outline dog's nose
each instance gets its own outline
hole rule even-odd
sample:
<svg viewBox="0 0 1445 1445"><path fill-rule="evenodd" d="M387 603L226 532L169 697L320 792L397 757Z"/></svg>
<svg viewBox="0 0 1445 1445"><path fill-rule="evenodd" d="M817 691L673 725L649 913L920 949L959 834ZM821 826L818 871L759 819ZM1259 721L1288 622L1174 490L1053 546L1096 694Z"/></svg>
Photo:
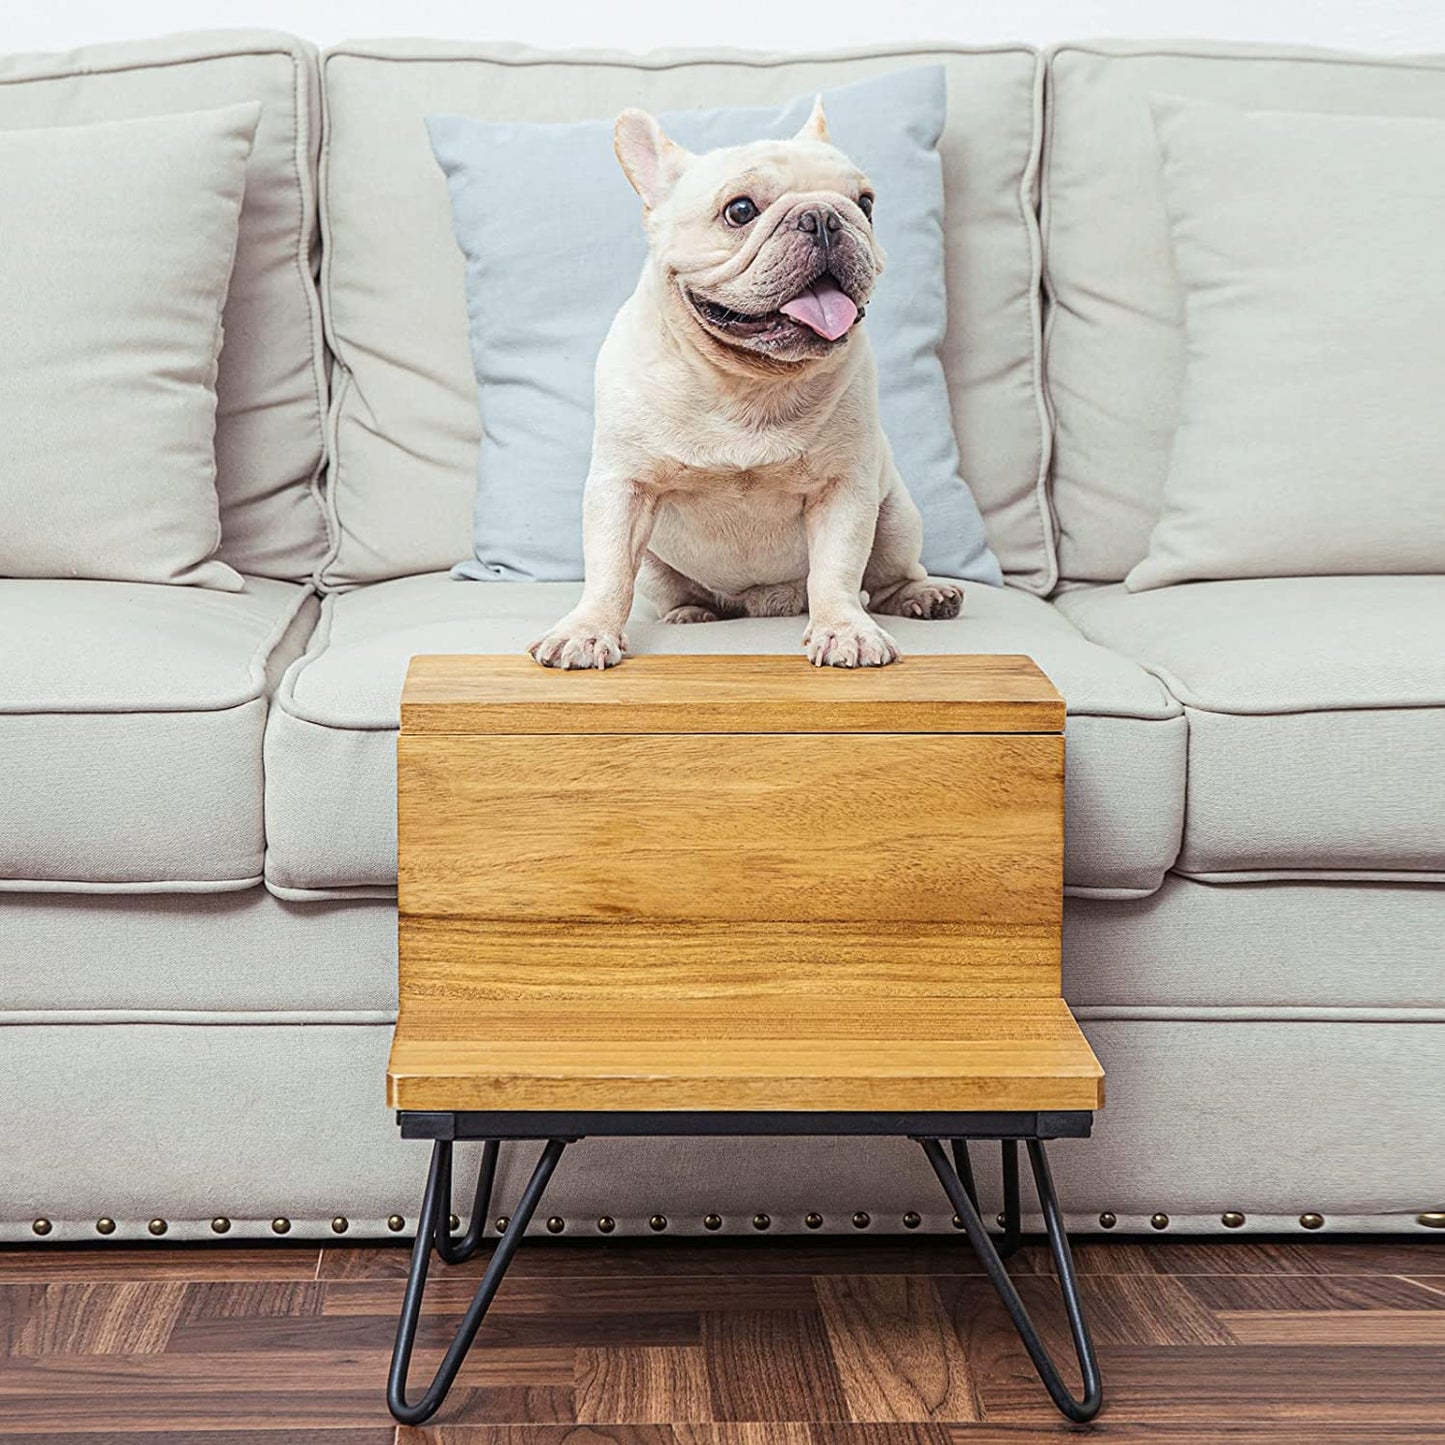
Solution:
<svg viewBox="0 0 1445 1445"><path fill-rule="evenodd" d="M815 243L826 246L832 234L838 231L841 223L839 217L831 208L815 207L803 211L798 217L798 229L815 237Z"/></svg>

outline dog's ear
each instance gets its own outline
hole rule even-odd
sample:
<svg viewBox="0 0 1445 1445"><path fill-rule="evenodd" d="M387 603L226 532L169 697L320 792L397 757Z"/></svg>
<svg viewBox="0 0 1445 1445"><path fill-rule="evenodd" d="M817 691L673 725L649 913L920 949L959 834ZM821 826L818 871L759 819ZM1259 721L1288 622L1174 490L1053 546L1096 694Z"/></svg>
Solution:
<svg viewBox="0 0 1445 1445"><path fill-rule="evenodd" d="M808 119L795 135L794 140L814 140L826 143L830 141L822 95L818 93Z"/></svg>
<svg viewBox="0 0 1445 1445"><path fill-rule="evenodd" d="M655 208L666 196L692 157L690 153L667 137L654 117L639 109L626 109L618 116L614 131L614 149L623 171L649 210Z"/></svg>

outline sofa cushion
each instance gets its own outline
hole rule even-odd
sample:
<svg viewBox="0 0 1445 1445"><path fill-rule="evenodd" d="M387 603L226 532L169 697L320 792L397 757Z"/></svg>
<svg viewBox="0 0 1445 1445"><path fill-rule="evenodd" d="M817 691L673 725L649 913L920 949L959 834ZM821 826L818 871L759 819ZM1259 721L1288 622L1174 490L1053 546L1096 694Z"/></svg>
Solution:
<svg viewBox="0 0 1445 1445"><path fill-rule="evenodd" d="M1186 708L1189 724L1188 802L1179 871L1223 880L1268 877L1445 877L1445 649L1441 645L1445 577L1400 576L1241 580L1194 583L1132 595L1119 585L1065 592L1056 605L1088 637L1137 661L1158 676Z"/></svg>
<svg viewBox="0 0 1445 1445"><path fill-rule="evenodd" d="M1178 418L1185 357L1183 294L1174 268L1159 152L1148 97L1160 92L1251 110L1445 118L1445 58L1368 57L1309 50L1174 42L1162 44L1091 43L1061 45L1048 59L1048 132L1044 153L1042 209L1049 297L1048 388L1054 419L1053 503L1058 522L1060 574L1068 580L1118 581L1147 553Z"/></svg>
<svg viewBox="0 0 1445 1445"><path fill-rule="evenodd" d="M339 542L325 579L338 586L442 569L468 553L480 425L464 301L464 262L453 238L447 184L429 148L424 116L440 112L492 121L608 120L627 105L655 110L768 105L877 74L937 63L948 72L948 118L939 148L944 168L949 325L942 352L964 476L980 504L999 563L1020 585L1043 593L1053 584L1052 531L1041 483L1048 442L1039 384L1038 241L1033 195L1039 133L1040 67L1036 53L1019 45L981 50L942 46L810 58L739 53L569 54L432 42L385 41L345 43L322 60L328 125L321 202L326 252L322 296L338 364L330 486Z"/></svg>
<svg viewBox="0 0 1445 1445"><path fill-rule="evenodd" d="M251 886L260 880L263 850L261 745L269 683L300 649L315 616L308 590L300 585L252 577L238 593L126 583L61 580L0 580L0 885L0 889L64 891L215 891Z"/></svg>
<svg viewBox="0 0 1445 1445"><path fill-rule="evenodd" d="M313 274L317 238L315 178L319 107L315 51L287 35L238 30L89 47L66 53L0 57L0 130L46 128L201 110L258 100L262 110L247 170L238 244L223 318L224 338L217 377L216 458L222 529L219 559L244 573L301 580L310 576L325 554L325 522L317 483L323 452L326 386L319 309Z"/></svg>
<svg viewBox="0 0 1445 1445"><path fill-rule="evenodd" d="M395 744L401 686L410 656L421 653L518 653L574 603L578 584L462 583L434 574L387 582L327 598L312 644L282 680L268 728L266 746L267 883L282 897L312 897L340 890L389 891L395 887ZM1050 604L1016 589L969 588L962 617L950 623L887 619L904 652L1029 653L1046 670L1068 700L1066 883L1076 890L1145 893L1157 887L1176 854L1183 807L1185 729L1179 708L1161 685L1132 663L1086 641ZM798 653L804 624L797 616L672 627L636 614L627 629L635 652Z"/></svg>
<svg viewBox="0 0 1445 1445"><path fill-rule="evenodd" d="M214 110L38 130L0 131L0 256L0 313L5 317L0 366L0 576L102 579L240 589L241 576L213 556L221 542L215 466L216 370L247 164L260 107L254 102Z"/></svg>

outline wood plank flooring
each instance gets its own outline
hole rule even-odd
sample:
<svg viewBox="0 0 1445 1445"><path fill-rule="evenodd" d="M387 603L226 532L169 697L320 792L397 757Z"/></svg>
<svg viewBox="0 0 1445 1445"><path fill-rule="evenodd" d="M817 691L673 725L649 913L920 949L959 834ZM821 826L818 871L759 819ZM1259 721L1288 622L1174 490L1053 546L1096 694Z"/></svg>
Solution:
<svg viewBox="0 0 1445 1445"><path fill-rule="evenodd" d="M1445 1441L1445 1242L1107 1240L1076 1250L1108 1392L1101 1422L1081 1433L1056 1417L964 1241L915 1240L527 1243L438 1422L419 1430L394 1429L382 1395L407 1255L403 1247L211 1246L103 1249L19 1248L0 1252L0 1436L47 1445L271 1445L312 1440L324 1445L1017 1445L1088 1433L1114 1445L1357 1445ZM434 1369L484 1260L449 1271L436 1266L414 1363L415 1380ZM1026 1301L1056 1351L1069 1353L1046 1251L1030 1244L1014 1263Z"/></svg>

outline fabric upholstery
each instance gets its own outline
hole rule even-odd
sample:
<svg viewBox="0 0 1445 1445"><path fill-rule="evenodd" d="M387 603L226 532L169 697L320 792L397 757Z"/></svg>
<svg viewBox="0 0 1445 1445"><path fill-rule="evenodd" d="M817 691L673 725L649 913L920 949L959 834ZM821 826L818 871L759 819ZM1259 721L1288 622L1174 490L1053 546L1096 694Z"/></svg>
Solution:
<svg viewBox="0 0 1445 1445"><path fill-rule="evenodd" d="M0 131L71 126L260 102L261 114L247 169L239 238L224 316L224 340L216 384L218 396L215 443L222 528L221 560L243 573L301 580L309 577L325 552L325 521L318 491L324 432L326 382L319 309L313 275L317 239L315 171L319 134L319 91L314 48L290 37L262 31L235 30L88 47L66 53L0 57Z"/></svg>
<svg viewBox="0 0 1445 1445"><path fill-rule="evenodd" d="M263 850L261 745L269 685L304 642L314 619L314 605L304 587L267 579L248 579L241 593L111 582L0 580L0 844L0 890L207 891L251 886L260 878Z"/></svg>
<svg viewBox="0 0 1445 1445"><path fill-rule="evenodd" d="M392 1016L396 1007L397 914L392 898L292 902L252 888L241 892L176 895L13 893L0 894L0 1014L70 1018L225 1013L265 1019L301 1014L355 1022ZM1445 889L1432 884L1283 882L1223 885L1172 876L1149 898L1069 897L1064 910L1064 992L1074 1006L1151 1015L1163 1010L1210 1010L1223 1015L1277 1010L1308 1019L1325 1010L1445 1010L1445 973L1439 966L1440 939L1445 933Z"/></svg>
<svg viewBox="0 0 1445 1445"><path fill-rule="evenodd" d="M1173 263L1157 141L1148 96L1162 92L1241 109L1445 119L1445 58L1370 57L1263 46L1090 42L1062 44L1049 57L1048 133L1045 144L1042 210L1049 305L1047 382L1055 429L1052 499L1058 525L1061 575L1070 580L1120 580L1147 552L1179 415L1185 352L1183 293Z"/></svg>
<svg viewBox="0 0 1445 1445"><path fill-rule="evenodd" d="M1119 586L1068 591L1056 603L1087 637L1148 667L1186 707L1189 721L1188 805L1178 870L1198 876L1445 876L1445 649L1439 644L1445 609L1445 577L1329 577L1195 583L1132 595Z"/></svg>
<svg viewBox="0 0 1445 1445"><path fill-rule="evenodd" d="M411 655L432 652L516 653L572 605L576 584L463 584L433 574L400 580L328 598L310 648L283 679L267 735L267 882L284 896L358 887L391 889L395 883L395 738L402 681ZM887 619L904 652L1017 652L1033 655L1068 699L1066 880L1073 888L1154 890L1175 857L1183 805L1185 728L1176 705L1159 685L1126 660L1090 645L1049 605L1019 590L969 587L962 617L950 623ZM670 627L644 616L642 605L627 630L635 652L799 652L803 618L777 618Z"/></svg>
<svg viewBox="0 0 1445 1445"><path fill-rule="evenodd" d="M221 539L213 444L221 322L236 245L245 171L260 110L253 102L217 110L0 134L0 256L0 311L5 315L0 384L0 577L69 578L185 584L237 591L243 585L238 572L213 558Z"/></svg>
<svg viewBox="0 0 1445 1445"><path fill-rule="evenodd" d="M1176 264L1184 289L1188 359L1182 384L1179 422L1149 552L1125 578L1132 591L1201 578L1373 574L1445 573L1445 406L1445 269L1437 263L1445 221L1445 123L1414 118L1245 112L1157 95L1151 100L1160 137Z"/></svg>
<svg viewBox="0 0 1445 1445"><path fill-rule="evenodd" d="M478 580L551 581L583 578L582 494L593 448L595 359L618 311L637 286L647 252L639 200L617 163L610 121L555 125L486 122L435 114L426 118L434 152L447 175L457 241L466 258L471 347L485 428L481 444L473 531L475 550L453 573ZM961 477L940 351L946 331L943 177L937 147L946 119L947 81L942 66L915 67L824 91L830 137L869 177L882 199L872 223L889 264L869 304L865 333L876 360L879 415L897 467L923 517L923 565L932 574L999 585L1003 582L975 502ZM809 117L816 97L808 92L779 107L673 111L659 117L670 139L694 154L758 140L793 137Z"/></svg>
<svg viewBox="0 0 1445 1445"><path fill-rule="evenodd" d="M463 260L454 243L445 181L430 153L423 117L441 112L491 121L606 120L628 105L660 111L718 105L766 105L882 73L937 62L949 72L948 122L940 147L945 177L949 324L943 355L965 478L979 501L1001 566L1023 587L1047 592L1054 577L1051 531L1042 484L1048 442L1038 376L1038 243L1033 203L1041 86L1038 57L1028 49L907 48L818 58L738 53L568 54L431 42L349 42L323 58L327 137L322 196L326 254L322 293L337 360L330 486L340 542L325 578L335 586L444 569L467 553L479 437L476 390L468 348Z"/></svg>
<svg viewBox="0 0 1445 1445"><path fill-rule="evenodd" d="M8 1105L0 1122L0 1240L33 1242L32 1219L52 1220L51 1242L95 1241L94 1220L116 1219L115 1243L146 1239L146 1220L166 1217L173 1241L213 1239L208 1221L220 1212L232 1220L231 1238L271 1238L270 1219L288 1217L292 1237L334 1239L329 1222L338 1213L351 1220L351 1236L388 1236L384 1220L396 1212L414 1227L429 1155L425 1142L400 1140L383 1088L390 1024L182 1022L68 1023L58 1014L51 1023L0 1026L0 1084ZM1119 1232L1145 1231L1156 1209L1170 1214L1172 1231L1216 1230L1223 1210L1242 1210L1254 1231L1298 1230L1299 1213L1319 1210L1332 1231L1415 1229L1414 1215L1445 1197L1445 1111L1439 1110L1437 1082L1445 1068L1445 1029L1439 1022L1220 1020L1203 1016L1142 1020L1099 1015L1084 1026L1109 1075L1110 1099L1091 1140L1059 1142L1049 1154L1071 1229L1095 1233L1100 1210L1117 1214ZM569 1150L534 1228L555 1212L573 1234L594 1238L599 1215L614 1216L620 1233L648 1236L647 1217L663 1212L673 1235L700 1236L705 1213L722 1213L725 1233L753 1239L752 1214L769 1212L776 1232L800 1233L804 1213L823 1212L826 1231L857 1237L851 1214L866 1209L872 1233L903 1233L901 1214L917 1209L924 1230L953 1236L949 1208L918 1147L900 1139L592 1140ZM498 1181L497 1213L512 1208L537 1146L507 1144ZM466 1217L477 1146L459 1146L453 1207ZM990 1210L998 1205L997 1150L979 1148L979 1181Z"/></svg>

